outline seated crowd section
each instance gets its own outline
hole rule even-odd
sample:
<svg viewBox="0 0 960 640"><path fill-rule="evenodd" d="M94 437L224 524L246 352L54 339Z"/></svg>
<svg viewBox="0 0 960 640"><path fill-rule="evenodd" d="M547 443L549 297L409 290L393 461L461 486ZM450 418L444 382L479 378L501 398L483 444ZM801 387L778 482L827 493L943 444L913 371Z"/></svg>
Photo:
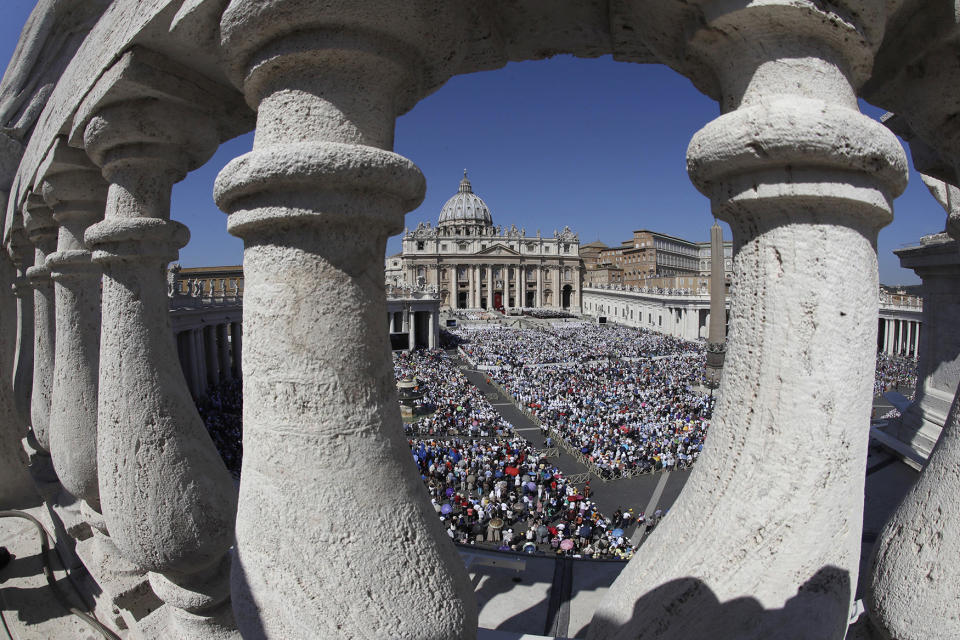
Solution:
<svg viewBox="0 0 960 640"><path fill-rule="evenodd" d="M703 449L714 401L703 389L704 345L639 329L572 323L531 329L515 329L487 326L441 333L441 344L447 349L457 349L462 357L513 397L516 403L595 468L597 475L608 477L689 467ZM544 552L603 559L627 559L634 553L625 529L636 524L636 517L618 512L608 517L539 450L515 431L457 366L449 351L437 349L393 353L395 378L414 375L424 395L416 401L417 418L403 424L413 457L437 512L454 542L533 553ZM198 410L229 471L239 479L242 459L242 382L231 379L208 389L207 396L197 402ZM874 395L893 390L913 395L916 384L916 360L878 354Z"/></svg>
<svg viewBox="0 0 960 640"><path fill-rule="evenodd" d="M617 326L583 325L569 328L505 329L495 328L460 332L462 353L546 427L581 455L602 477L614 477L690 466L702 450L714 402L701 388L705 359L703 345L648 331Z"/></svg>

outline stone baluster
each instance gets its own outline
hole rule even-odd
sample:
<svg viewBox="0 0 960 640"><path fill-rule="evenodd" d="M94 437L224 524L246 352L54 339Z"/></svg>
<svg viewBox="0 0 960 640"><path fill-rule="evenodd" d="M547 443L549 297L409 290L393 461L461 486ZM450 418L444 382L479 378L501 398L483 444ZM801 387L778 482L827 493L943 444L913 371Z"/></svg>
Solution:
<svg viewBox="0 0 960 640"><path fill-rule="evenodd" d="M8 248L9 261L6 256L0 257L0 268L6 281L12 281L12 298L5 301L0 339L4 352L13 356L2 364L6 370L0 378L8 391L0 397L0 487L0 504L7 508L16 508L35 504L37 499L36 487L29 471L23 464L23 438L28 434L30 382L33 347L33 321L32 314L33 292L23 274L28 265L33 261L33 248L26 240L22 225L12 228Z"/></svg>
<svg viewBox="0 0 960 640"><path fill-rule="evenodd" d="M56 334L49 438L54 467L62 485L72 496L85 501L96 512L100 509L97 467L97 392L100 328L100 267L94 264L83 240L86 228L103 217L107 187L100 173L82 150L70 148L64 138L57 138L43 166L43 194L59 227L57 251L47 256L46 263L55 284Z"/></svg>
<svg viewBox="0 0 960 640"><path fill-rule="evenodd" d="M253 151L228 163L215 182L215 201L229 216L228 231L244 240L244 449L232 589L238 625L244 636L263 638L474 638L477 621L475 598L461 561L432 510L403 436L387 337L381 324L386 310L383 255L387 238L403 229L403 215L422 200L425 187L421 172L408 160L392 153L394 122L402 104L413 104L420 71L416 46L433 40L406 0L353 5L351 29L326 20L327 5L309 0L231 1L220 23L234 78L258 113ZM366 463L343 475L343 461L362 451ZM352 322L337 320L344 309L352 309ZM383 509L383 495L390 495L391 509Z"/></svg>
<svg viewBox="0 0 960 640"><path fill-rule="evenodd" d="M887 639L906 640L946 640L960 637L960 599L956 588L960 581L960 566L956 561L960 545L960 405L960 387L958 387L939 436L920 477L891 516L879 535L873 554L865 599L871 626ZM957 308L955 304L943 305L924 296L924 332L932 307L944 315L931 324L944 326L942 333L933 332L924 336L924 351L926 355L937 349L943 354L956 354L955 315L949 319L954 331L946 330L948 310ZM960 287L953 258L939 260L950 265L939 269L939 297L955 299ZM960 228L950 222L960 219L960 204L954 200L938 198L948 213L947 233L960 243ZM956 381L960 376L957 358L940 362L938 375ZM957 243L951 243L956 253Z"/></svg>
<svg viewBox="0 0 960 640"><path fill-rule="evenodd" d="M898 141L885 127L859 113L855 90L870 71L871 46L882 34L881 14L860 9L860 3L830 3L836 14L816 3L783 2L756 3L697 2L678 38L686 43L658 41L664 53L683 51L669 62L691 73L696 84L721 97L722 115L693 136L688 151L688 170L697 188L710 197L714 214L733 227L735 286L731 304L728 348L709 440L685 488L667 516L614 583L591 623L589 638L764 638L843 639L857 576L861 539L865 460L868 442L878 314L876 241L879 228L891 221L892 199L905 189L907 163Z"/></svg>
<svg viewBox="0 0 960 640"><path fill-rule="evenodd" d="M17 277L13 284L13 291L18 300L17 326L17 343L13 376L14 401L19 433L25 434L30 423L30 402L32 386L34 343L34 318L33 307L34 299L33 290L25 274L34 261L34 248L27 238L21 222L13 227L9 247L9 252L17 270Z"/></svg>
<svg viewBox="0 0 960 640"><path fill-rule="evenodd" d="M143 637L190 639L230 637L234 635L228 588L229 558L236 499L230 476L211 441L192 401L179 362L170 323L165 278L166 266L187 242L188 228L169 219L171 186L209 158L219 143L219 108L238 108L233 93L150 52L138 49L128 52L107 71L78 110L70 137L79 141L110 183L104 220L90 227L84 237L103 273L97 448L103 513L110 535L123 557L149 573L150 586L165 605L139 622Z"/></svg>
<svg viewBox="0 0 960 640"><path fill-rule="evenodd" d="M32 473L39 483L44 497L50 499L59 489L49 453L49 423L54 366L55 316L53 286L49 269L46 265L46 257L56 249L57 227L50 210L39 193L30 193L24 206L24 226L35 251L34 265L27 269L26 275L34 291L34 350L30 416L33 437L28 444Z"/></svg>

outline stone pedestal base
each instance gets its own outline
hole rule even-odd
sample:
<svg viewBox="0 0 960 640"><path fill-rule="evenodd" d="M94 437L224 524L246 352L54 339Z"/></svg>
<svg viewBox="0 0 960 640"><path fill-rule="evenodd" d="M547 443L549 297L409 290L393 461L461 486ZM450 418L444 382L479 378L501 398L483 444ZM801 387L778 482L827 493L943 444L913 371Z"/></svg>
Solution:
<svg viewBox="0 0 960 640"><path fill-rule="evenodd" d="M241 640L241 636L236 627L229 599L215 611L203 616L195 615L165 604L145 618L140 624L139 632L145 638L176 638L180 640Z"/></svg>
<svg viewBox="0 0 960 640"><path fill-rule="evenodd" d="M51 504L62 489L56 475L50 455L46 452L40 449L32 434L23 438L22 445L29 462L29 470L39 494L44 502Z"/></svg>
<svg viewBox="0 0 960 640"><path fill-rule="evenodd" d="M928 388L919 402L912 404L904 413L900 419L891 423L887 430L892 435L902 442L908 445L925 459L929 458L930 453L939 438L946 420L952 398L946 398L944 393L938 389Z"/></svg>
<svg viewBox="0 0 960 640"><path fill-rule="evenodd" d="M163 604L149 586L147 575L122 557L109 537L95 531L90 538L77 543L76 554L81 559L102 593L96 596L98 617L102 609L110 613L106 618L119 628L131 628L132 638L163 637L168 636L140 636L137 630L141 621Z"/></svg>

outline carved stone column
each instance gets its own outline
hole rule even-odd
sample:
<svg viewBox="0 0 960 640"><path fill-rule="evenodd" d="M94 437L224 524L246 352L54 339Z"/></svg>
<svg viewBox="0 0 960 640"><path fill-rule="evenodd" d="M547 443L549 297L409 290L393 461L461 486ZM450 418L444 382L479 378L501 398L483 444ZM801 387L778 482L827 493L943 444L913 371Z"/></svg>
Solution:
<svg viewBox="0 0 960 640"><path fill-rule="evenodd" d="M64 138L58 138L49 154L44 167L43 195L60 227L57 251L47 256L46 264L55 283L56 315L56 338L49 439L54 466L61 483L70 494L86 502L97 512L100 508L97 466L97 409L100 325L100 267L92 262L83 239L86 228L103 217L107 186L100 173L83 151L68 147Z"/></svg>
<svg viewBox="0 0 960 640"><path fill-rule="evenodd" d="M892 201L906 186L907 163L898 141L883 126L859 113L854 89L869 73L872 46L882 35L882 15L856 2L829 3L835 14L816 3L784 2L675 4L657 9L686 12L674 39L657 43L673 64L694 75L694 82L720 97L723 114L694 135L688 150L688 170L696 187L711 198L713 213L733 227L735 283L723 382L707 444L679 500L615 582L592 622L589 638L738 638L843 639L856 583L861 542L864 475L875 359L878 304L877 231L891 220ZM664 17L651 15L651 29Z"/></svg>
<svg viewBox="0 0 960 640"><path fill-rule="evenodd" d="M53 487L56 478L49 455L49 421L54 368L55 315L53 285L45 258L56 249L57 229L50 210L39 193L29 194L24 210L24 226L35 251L34 265L27 269L26 275L34 291L34 339L33 376L30 414L33 437L28 444L33 475L40 483L50 485L50 491L58 491L60 487Z"/></svg>
<svg viewBox="0 0 960 640"><path fill-rule="evenodd" d="M220 140L218 110L237 106L228 91L147 51L135 50L126 54L107 72L77 111L73 133L110 183L104 220L87 229L85 240L94 252L92 259L103 267L101 354L97 445L102 509L111 537L125 559L149 573L152 590L167 604L140 622L142 636L193 639L234 637L227 584L235 498L232 482L195 408L180 367L169 318L165 267L188 240L187 227L169 220L171 186L209 158Z"/></svg>
<svg viewBox="0 0 960 640"><path fill-rule="evenodd" d="M237 622L244 636L264 638L474 638L477 621L475 598L461 561L429 503L403 436L388 341L381 322L386 309L383 256L387 238L403 229L403 215L422 200L426 184L412 162L391 152L395 118L420 80L416 47L436 36L419 17L420 2L355 3L342 11L351 15L351 29L327 15L328 5L307 0L234 0L221 21L224 47L234 63L233 74L258 112L254 149L225 166L215 184L215 200L229 216L228 230L245 242L244 355L244 452L232 587ZM344 460L361 452L366 463L342 474ZM352 322L341 322L343 309L351 309ZM390 495L391 508L383 509L384 495Z"/></svg>
<svg viewBox="0 0 960 640"><path fill-rule="evenodd" d="M960 581L960 566L956 561L960 546L960 392L957 388L938 439L919 478L883 528L875 546L865 599L871 623L885 637L900 640L945 640L960 637L957 586ZM956 277L957 244L960 240L960 229L949 222L957 219L959 204L940 199L948 214L947 230L954 241L930 248L932 256L922 273L924 288L924 314L921 368L926 367L929 375L922 379L924 395L938 391L940 397L946 381L952 379L955 386L959 376L957 369L956 311L960 279ZM952 255L937 250L952 247Z"/></svg>

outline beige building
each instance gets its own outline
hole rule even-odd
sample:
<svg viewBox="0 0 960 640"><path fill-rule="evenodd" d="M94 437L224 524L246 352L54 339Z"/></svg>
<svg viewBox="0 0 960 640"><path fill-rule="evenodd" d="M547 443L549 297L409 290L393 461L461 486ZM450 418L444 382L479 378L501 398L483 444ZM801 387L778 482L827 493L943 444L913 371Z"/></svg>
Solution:
<svg viewBox="0 0 960 640"><path fill-rule="evenodd" d="M496 309L508 313L524 308L546 308L580 310L583 269L578 236L567 227L549 237L527 235L525 228L494 226L489 208L473 191L465 172L457 193L447 201L441 211L437 226L421 223L414 229L405 230L401 254L388 257L385 264L387 283L392 285L437 286L441 309Z"/></svg>

